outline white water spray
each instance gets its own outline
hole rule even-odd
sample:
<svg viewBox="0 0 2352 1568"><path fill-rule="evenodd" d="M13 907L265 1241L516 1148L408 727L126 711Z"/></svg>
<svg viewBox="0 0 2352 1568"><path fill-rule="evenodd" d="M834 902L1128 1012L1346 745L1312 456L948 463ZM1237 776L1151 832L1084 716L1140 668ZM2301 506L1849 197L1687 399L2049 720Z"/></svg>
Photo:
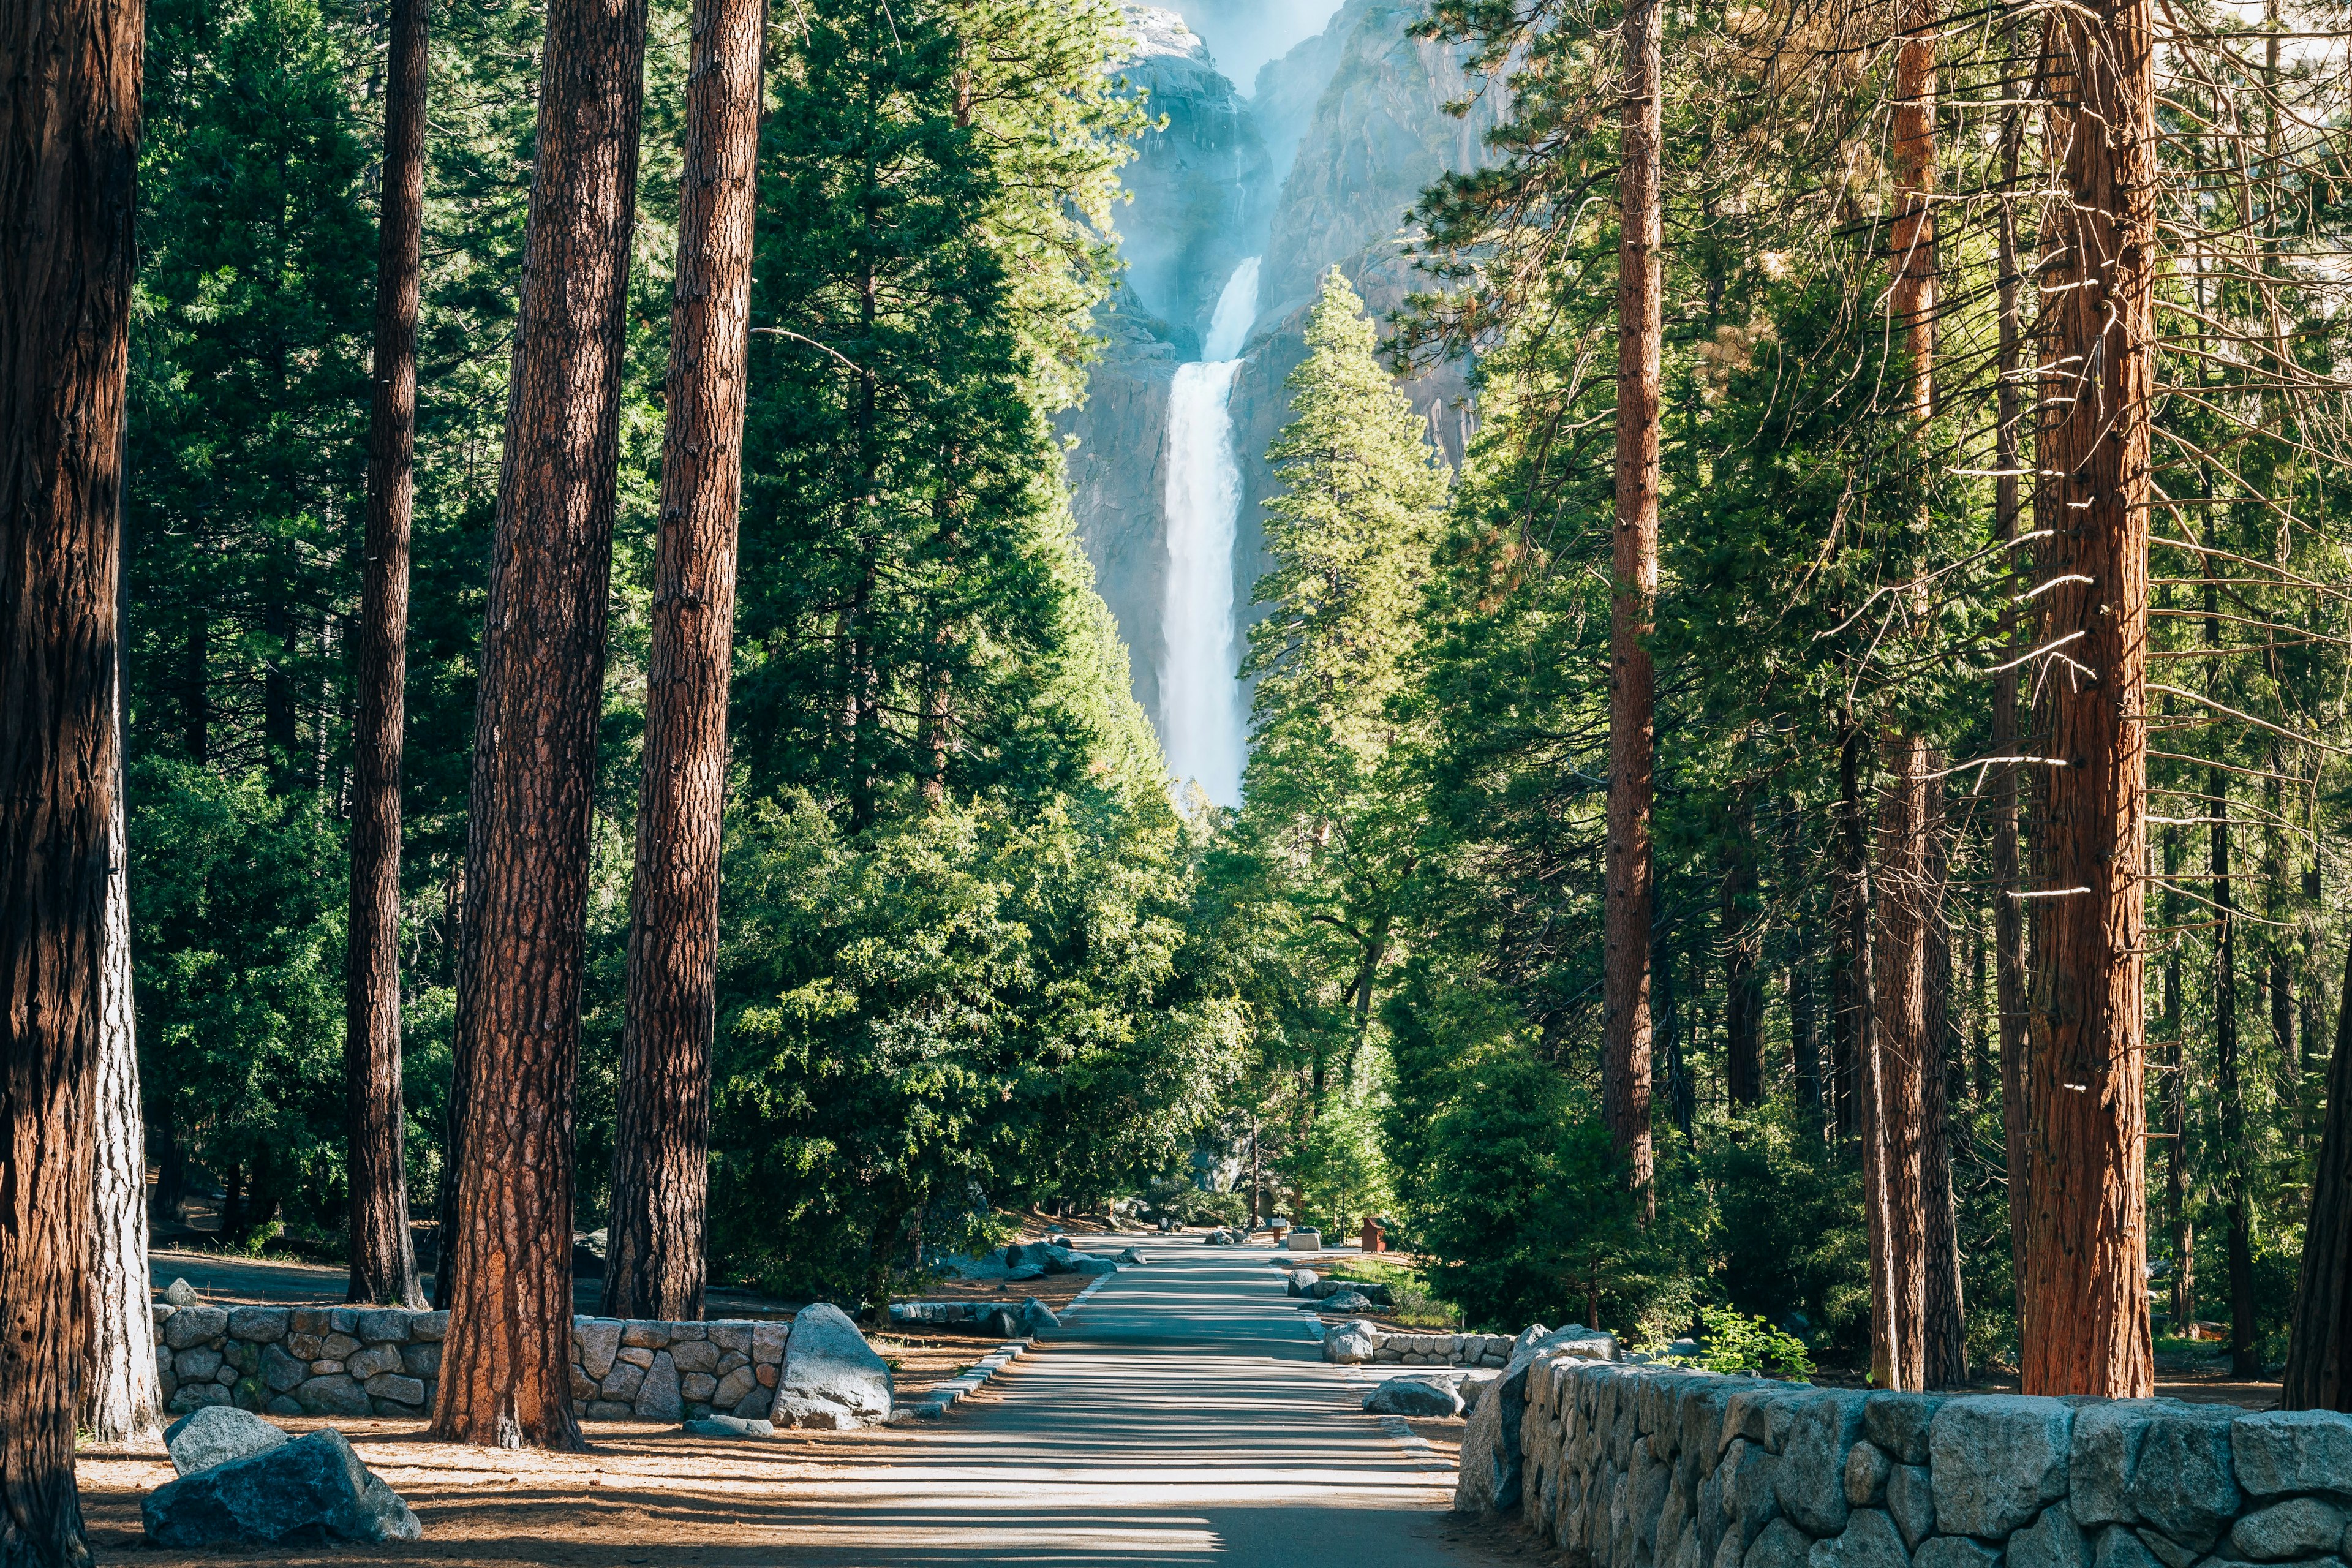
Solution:
<svg viewBox="0 0 2352 1568"><path fill-rule="evenodd" d="M1246 747L1246 719L1242 708L1234 611L1233 561L1240 501L1240 479L1228 403L1242 362L1236 357L1255 315L1258 258L1250 258L1237 268L1221 292L1203 346L1203 361L1178 366L1170 391L1168 465L1163 506L1168 554L1160 683L1160 739L1173 778L1195 780L1213 804L1238 806Z"/></svg>

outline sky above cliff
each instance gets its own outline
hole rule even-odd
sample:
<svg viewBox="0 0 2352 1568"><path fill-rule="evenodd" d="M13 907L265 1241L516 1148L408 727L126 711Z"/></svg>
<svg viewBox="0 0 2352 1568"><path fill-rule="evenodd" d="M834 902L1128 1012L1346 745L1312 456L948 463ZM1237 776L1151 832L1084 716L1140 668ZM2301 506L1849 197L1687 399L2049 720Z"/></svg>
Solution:
<svg viewBox="0 0 2352 1568"><path fill-rule="evenodd" d="M1219 69L1244 93L1251 92L1259 67L1321 31L1339 5L1340 0L1159 0L1174 7L1208 47Z"/></svg>

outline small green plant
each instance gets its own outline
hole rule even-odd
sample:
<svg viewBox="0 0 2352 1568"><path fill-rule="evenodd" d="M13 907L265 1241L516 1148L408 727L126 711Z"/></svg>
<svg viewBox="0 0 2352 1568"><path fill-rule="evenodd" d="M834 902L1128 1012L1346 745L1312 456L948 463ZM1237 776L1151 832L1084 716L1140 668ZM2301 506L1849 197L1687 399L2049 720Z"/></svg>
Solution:
<svg viewBox="0 0 2352 1568"><path fill-rule="evenodd" d="M1759 1317L1748 1317L1726 1308L1702 1304L1696 1310L1705 1335L1696 1355L1665 1357L1675 1363L1728 1374L1768 1373L1796 1382L1810 1382L1815 1368L1804 1341Z"/></svg>

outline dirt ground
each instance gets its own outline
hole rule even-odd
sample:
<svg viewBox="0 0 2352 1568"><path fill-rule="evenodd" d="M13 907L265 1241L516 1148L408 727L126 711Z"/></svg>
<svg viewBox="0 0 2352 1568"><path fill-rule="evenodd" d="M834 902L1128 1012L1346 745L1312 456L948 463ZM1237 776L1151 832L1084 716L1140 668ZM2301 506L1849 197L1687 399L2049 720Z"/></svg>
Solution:
<svg viewBox="0 0 2352 1568"><path fill-rule="evenodd" d="M520 1563L555 1568L619 1568L646 1563L766 1564L775 1563L787 1518L814 1487L877 1464L871 1449L902 1443L901 1434L887 1427L850 1433L785 1433L756 1443L685 1437L673 1426L639 1423L593 1423L587 1427L592 1452L569 1456L426 1443L419 1422L290 1418L278 1423L296 1434L331 1425L345 1433L364 1462L408 1501L425 1525L425 1541L373 1547L239 1547L232 1552L184 1552L152 1547L143 1536L138 1505L145 1493L173 1478L165 1456L85 1451L78 1462L82 1504L96 1557L153 1568L219 1568L225 1562L309 1564L349 1559L459 1568L512 1568Z"/></svg>

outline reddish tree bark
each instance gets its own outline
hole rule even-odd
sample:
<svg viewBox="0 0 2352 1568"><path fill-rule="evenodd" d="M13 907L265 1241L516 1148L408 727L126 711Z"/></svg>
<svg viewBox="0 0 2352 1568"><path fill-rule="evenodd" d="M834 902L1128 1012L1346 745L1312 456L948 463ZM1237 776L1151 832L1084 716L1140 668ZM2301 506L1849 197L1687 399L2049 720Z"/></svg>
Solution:
<svg viewBox="0 0 2352 1568"><path fill-rule="evenodd" d="M8 84L0 93L0 1566L50 1568L88 1562L72 1457L90 1330L95 1076L101 1043L110 827L120 779L113 698L119 675L117 569L144 8L135 0L54 0L0 8L0 51Z"/></svg>
<svg viewBox="0 0 2352 1568"><path fill-rule="evenodd" d="M2026 1244L2027 1189L2025 1073L2030 963L2027 918L2022 900L2021 831L2023 774L2018 763L1999 763L1993 784L1990 821L1996 1019L2013 1285L2022 1323ZM2026 584L2025 560L2014 549L2021 539L2021 461L2017 384L2021 363L2019 237L2014 205L2005 196L2000 209L1997 259L1999 326L1995 502L1998 536L2011 551L2012 579L2021 591ZM2010 650L1996 679L1991 718L1993 754L2012 759L2020 746L2018 661L2026 652L2015 594L2005 595L1999 616L2000 642ZM2023 131L2022 111L2013 106L2004 117L2001 147L2004 190L2016 186Z"/></svg>
<svg viewBox="0 0 2352 1568"><path fill-rule="evenodd" d="M2326 1082L2326 1110L2309 1207L2282 1400L2283 1408L2352 1411L2352 946L2347 946L2347 974Z"/></svg>
<svg viewBox="0 0 2352 1568"><path fill-rule="evenodd" d="M1603 1109L1620 1158L1647 1212L1654 1212L1649 950L1653 901L1651 826L1654 731L1654 672L1648 647L1658 577L1659 463L1662 332L1661 256L1661 0L1630 0L1622 25L1625 62L1619 189L1621 211L1610 740L1610 781L1604 923Z"/></svg>
<svg viewBox="0 0 2352 1568"><path fill-rule="evenodd" d="M632 888L627 1005L616 1124L612 1205L603 1309L607 1317L694 1321L703 1316L709 1094L726 740L761 80L763 0L697 0L692 13L680 222L654 594L646 729Z"/></svg>
<svg viewBox="0 0 2352 1568"><path fill-rule="evenodd" d="M1926 985L1920 1072L1920 1175L1924 1305L1919 1379L1926 1389L1963 1388L1968 1383L1967 1339L1950 1149L1949 1100L1953 1068L1950 997L1953 963L1948 911L1950 847L1941 781L1931 775L1927 781L1923 904ZM1930 751L1927 757L1933 770L1945 765L1941 753Z"/></svg>
<svg viewBox="0 0 2352 1568"><path fill-rule="evenodd" d="M1873 1379L1876 1386L1915 1390L1924 1386L1924 1331L1927 1305L1922 1153L1922 1076L1927 1023L1927 876L1928 747L1916 738L1895 737L1885 742L1874 878L1877 911L1874 944L1875 1021L1868 1073L1874 1086L1865 1145L1879 1165L1865 1218L1874 1228L1871 1249L1885 1271L1883 1320L1874 1321Z"/></svg>
<svg viewBox="0 0 2352 1568"><path fill-rule="evenodd" d="M2062 195L2042 243L2043 399L2036 442L2038 559L2043 572L2041 636L2053 677L2039 682L2047 775L2034 849L2036 941L2029 1086L2028 1244L2022 1300L2022 1389L2029 1394L2142 1397L2152 1389L2152 1340L2145 1290L2143 987L2147 611L2151 396L2153 393L2156 152L2150 0L2103 0L2094 8L2051 14L2040 64L2046 140Z"/></svg>
<svg viewBox="0 0 2352 1568"><path fill-rule="evenodd" d="M405 1172L399 952L405 638L414 469L426 96L427 0L395 0L391 9L368 472L365 559L356 658L358 710L353 730L345 1056L351 1248L348 1300L419 1308L425 1304L411 1236Z"/></svg>
<svg viewBox="0 0 2352 1568"><path fill-rule="evenodd" d="M548 11L526 264L509 398L477 710L457 1029L457 1223L442 1247L450 1312L432 1430L436 1439L505 1447L580 1447L571 1394L572 1125L595 747L601 710L617 451L617 421L643 86L644 0L552 0Z"/></svg>

